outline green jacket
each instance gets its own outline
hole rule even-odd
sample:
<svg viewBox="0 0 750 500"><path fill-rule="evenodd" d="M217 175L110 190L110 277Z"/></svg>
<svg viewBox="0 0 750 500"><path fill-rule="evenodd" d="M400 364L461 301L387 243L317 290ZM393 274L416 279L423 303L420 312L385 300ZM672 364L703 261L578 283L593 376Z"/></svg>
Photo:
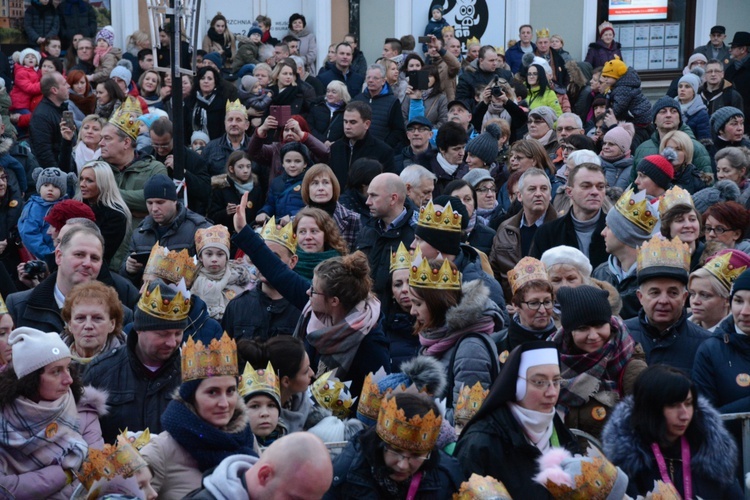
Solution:
<svg viewBox="0 0 750 500"><path fill-rule="evenodd" d="M558 117L562 114L562 109L556 93L553 89L548 88L544 93L540 95L538 85L529 89L526 101L529 106L529 111L542 106L547 106L554 110Z"/></svg>
<svg viewBox="0 0 750 500"><path fill-rule="evenodd" d="M245 64L257 64L262 61L258 61L259 45L249 41L249 39L244 37L238 37L239 42L237 52L233 59L232 68L232 72L235 73L241 69Z"/></svg>
<svg viewBox="0 0 750 500"><path fill-rule="evenodd" d="M148 213L144 196L143 189L144 185L151 177L161 174L168 175L167 169L162 163L157 161L153 156L147 155L139 155L137 152L134 161L121 171L115 167L111 166L117 185L124 200L133 215L133 227L137 227L140 222Z"/></svg>
<svg viewBox="0 0 750 500"><path fill-rule="evenodd" d="M707 150L700 142L695 139L694 134L691 128L685 124L681 124L679 130L686 133L692 140L694 149L693 160L692 162L698 172L705 172L713 177L712 160ZM637 167L640 161L650 155L659 155L659 150L660 138L658 130L652 134L650 139L640 144L633 155L633 168L631 169L630 184L634 182L637 175Z"/></svg>

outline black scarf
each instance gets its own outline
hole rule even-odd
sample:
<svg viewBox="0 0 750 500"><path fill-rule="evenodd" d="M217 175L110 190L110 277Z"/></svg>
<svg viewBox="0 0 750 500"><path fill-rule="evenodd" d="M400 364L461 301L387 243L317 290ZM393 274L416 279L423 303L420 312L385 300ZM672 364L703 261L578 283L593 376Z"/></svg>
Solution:
<svg viewBox="0 0 750 500"><path fill-rule="evenodd" d="M211 41L218 44L222 47L224 60L231 59L232 53L232 48L230 40L227 40L223 34L218 34L212 26L208 31L207 35Z"/></svg>
<svg viewBox="0 0 750 500"><path fill-rule="evenodd" d="M162 425L170 434L198 463L199 470L203 472L218 465L223 459L229 456L238 454L257 455L253 449L253 435L249 424L237 433L231 434L213 426L196 415L184 402L177 400L171 400L161 418Z"/></svg>
<svg viewBox="0 0 750 500"><path fill-rule="evenodd" d="M316 203L311 200L308 206L315 208L318 208L328 213L332 218L337 205L337 201L332 198L332 199L327 202L322 204Z"/></svg>

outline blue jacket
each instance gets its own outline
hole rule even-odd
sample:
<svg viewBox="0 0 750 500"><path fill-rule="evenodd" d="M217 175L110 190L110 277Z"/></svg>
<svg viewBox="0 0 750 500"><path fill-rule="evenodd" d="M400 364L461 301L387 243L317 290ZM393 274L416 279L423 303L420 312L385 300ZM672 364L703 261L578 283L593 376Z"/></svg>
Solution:
<svg viewBox="0 0 750 500"><path fill-rule="evenodd" d="M522 64L522 58L524 54L520 46L520 42L507 49L505 56L505 59L513 74L518 73L521 68ZM535 44L533 42L531 43L532 51L535 53L537 49Z"/></svg>
<svg viewBox="0 0 750 500"><path fill-rule="evenodd" d="M698 349L695 360L692 377L701 394L705 397L722 413L750 412L750 384L744 383L750 374L750 340L748 336L736 333L734 319L730 316L717 327L714 335L703 342ZM741 379L740 374L745 374Z"/></svg>
<svg viewBox="0 0 750 500"><path fill-rule="evenodd" d="M65 196L50 202L44 200L38 195L32 195L28 200L25 205L18 222L18 228L21 239L26 249L30 252L38 259L43 259L54 252L55 246L51 236L46 233L50 224L43 219L51 209L56 204L66 198Z"/></svg>
<svg viewBox="0 0 750 500"><path fill-rule="evenodd" d="M697 140L708 139L712 138L708 111L700 95L698 94L686 111L682 113L682 119L692 130Z"/></svg>
<svg viewBox="0 0 750 500"><path fill-rule="evenodd" d="M306 205L301 196L301 187L304 176L303 172L295 177L291 177L285 173L278 177L274 178L270 185L267 197L266 202L259 212L268 214L270 216L275 216L277 220L287 215L293 216Z"/></svg>
<svg viewBox="0 0 750 500"><path fill-rule="evenodd" d="M335 64L331 64L327 70L318 74L317 77L326 88L329 83L334 80L344 82L350 95L353 98L362 92L362 89L365 82L364 76L356 73L350 69L346 75L345 75L337 68Z"/></svg>
<svg viewBox="0 0 750 500"><path fill-rule="evenodd" d="M712 334L702 328L687 320L687 315L684 310L680 318L664 332L660 332L648 323L644 312L642 309L637 316L626 320L625 324L630 332L633 339L643 347L648 365L659 364L665 364L681 369L687 373L691 373L695 365L696 353L699 347Z"/></svg>

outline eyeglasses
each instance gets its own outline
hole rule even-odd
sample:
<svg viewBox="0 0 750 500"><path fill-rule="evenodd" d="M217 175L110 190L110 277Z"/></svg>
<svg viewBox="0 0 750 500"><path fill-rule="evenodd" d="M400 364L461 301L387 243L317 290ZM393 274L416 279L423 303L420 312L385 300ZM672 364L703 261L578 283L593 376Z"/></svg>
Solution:
<svg viewBox="0 0 750 500"><path fill-rule="evenodd" d="M566 131L567 132L571 132L577 129L577 127L569 126L565 127L557 127L556 130L558 132Z"/></svg>
<svg viewBox="0 0 750 500"><path fill-rule="evenodd" d="M495 190L495 186L493 185L491 186L484 187L480 188L477 188L476 191L477 193L482 194L492 191L494 192Z"/></svg>
<svg viewBox="0 0 750 500"><path fill-rule="evenodd" d="M159 150L168 149L172 147L172 142L170 141L169 143L161 144L157 144L152 142L152 148L156 150L158 149Z"/></svg>
<svg viewBox="0 0 750 500"><path fill-rule="evenodd" d="M385 447L385 452L390 454L399 462L405 461L412 465L420 465L430 458L431 452L423 456L418 456L412 457L406 456L388 447Z"/></svg>
<svg viewBox="0 0 750 500"><path fill-rule="evenodd" d="M546 124L546 122L542 119L530 119L529 118L528 123L533 124L538 124L536 125L542 124Z"/></svg>
<svg viewBox="0 0 750 500"><path fill-rule="evenodd" d="M431 130L427 127L409 127L406 129L407 133L412 133L417 132L419 133L424 132L428 132Z"/></svg>
<svg viewBox="0 0 750 500"><path fill-rule="evenodd" d="M538 76L538 72L529 72L528 71L527 76Z"/></svg>
<svg viewBox="0 0 750 500"><path fill-rule="evenodd" d="M312 286L311 286L308 291L310 296L319 295L325 296L325 294L324 293L315 291Z"/></svg>
<svg viewBox="0 0 750 500"><path fill-rule="evenodd" d="M79 44L79 48L78 46L77 50L82 51L86 51L93 50L93 47L81 46Z"/></svg>
<svg viewBox="0 0 750 500"><path fill-rule="evenodd" d="M712 232L719 236L730 230L730 229L719 226L715 227L709 226L704 226L705 233L708 234Z"/></svg>
<svg viewBox="0 0 750 500"><path fill-rule="evenodd" d="M525 304L529 309L534 310L539 310L543 307L546 309L552 309L554 304L553 301L548 299L544 301L538 301L538 300L526 302L521 302L521 304Z"/></svg>
<svg viewBox="0 0 750 500"><path fill-rule="evenodd" d="M576 150L576 147L569 144L565 144L561 146L562 150L566 151L571 152Z"/></svg>
<svg viewBox="0 0 750 500"><path fill-rule="evenodd" d="M523 377L519 376L518 378L527 381L532 386L537 389L545 391L551 387L549 386L553 386L557 389L560 389L564 384L564 379L558 378L552 380L544 379L527 379Z"/></svg>

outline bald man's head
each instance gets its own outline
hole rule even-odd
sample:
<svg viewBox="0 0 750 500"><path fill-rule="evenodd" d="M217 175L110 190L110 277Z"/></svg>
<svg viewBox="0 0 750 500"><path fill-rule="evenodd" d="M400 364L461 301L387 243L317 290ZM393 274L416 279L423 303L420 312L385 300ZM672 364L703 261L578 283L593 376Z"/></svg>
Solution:
<svg viewBox="0 0 750 500"><path fill-rule="evenodd" d="M257 499L285 498L320 499L330 487L333 476L333 470L329 452L321 440L311 433L298 432L282 437L265 450L256 464L245 473L250 498Z"/></svg>
<svg viewBox="0 0 750 500"><path fill-rule="evenodd" d="M371 216L381 219L387 225L399 215L403 210L406 197L406 186L399 176L393 173L384 173L375 177L371 182L368 188L367 193L368 197L366 203L370 211Z"/></svg>

